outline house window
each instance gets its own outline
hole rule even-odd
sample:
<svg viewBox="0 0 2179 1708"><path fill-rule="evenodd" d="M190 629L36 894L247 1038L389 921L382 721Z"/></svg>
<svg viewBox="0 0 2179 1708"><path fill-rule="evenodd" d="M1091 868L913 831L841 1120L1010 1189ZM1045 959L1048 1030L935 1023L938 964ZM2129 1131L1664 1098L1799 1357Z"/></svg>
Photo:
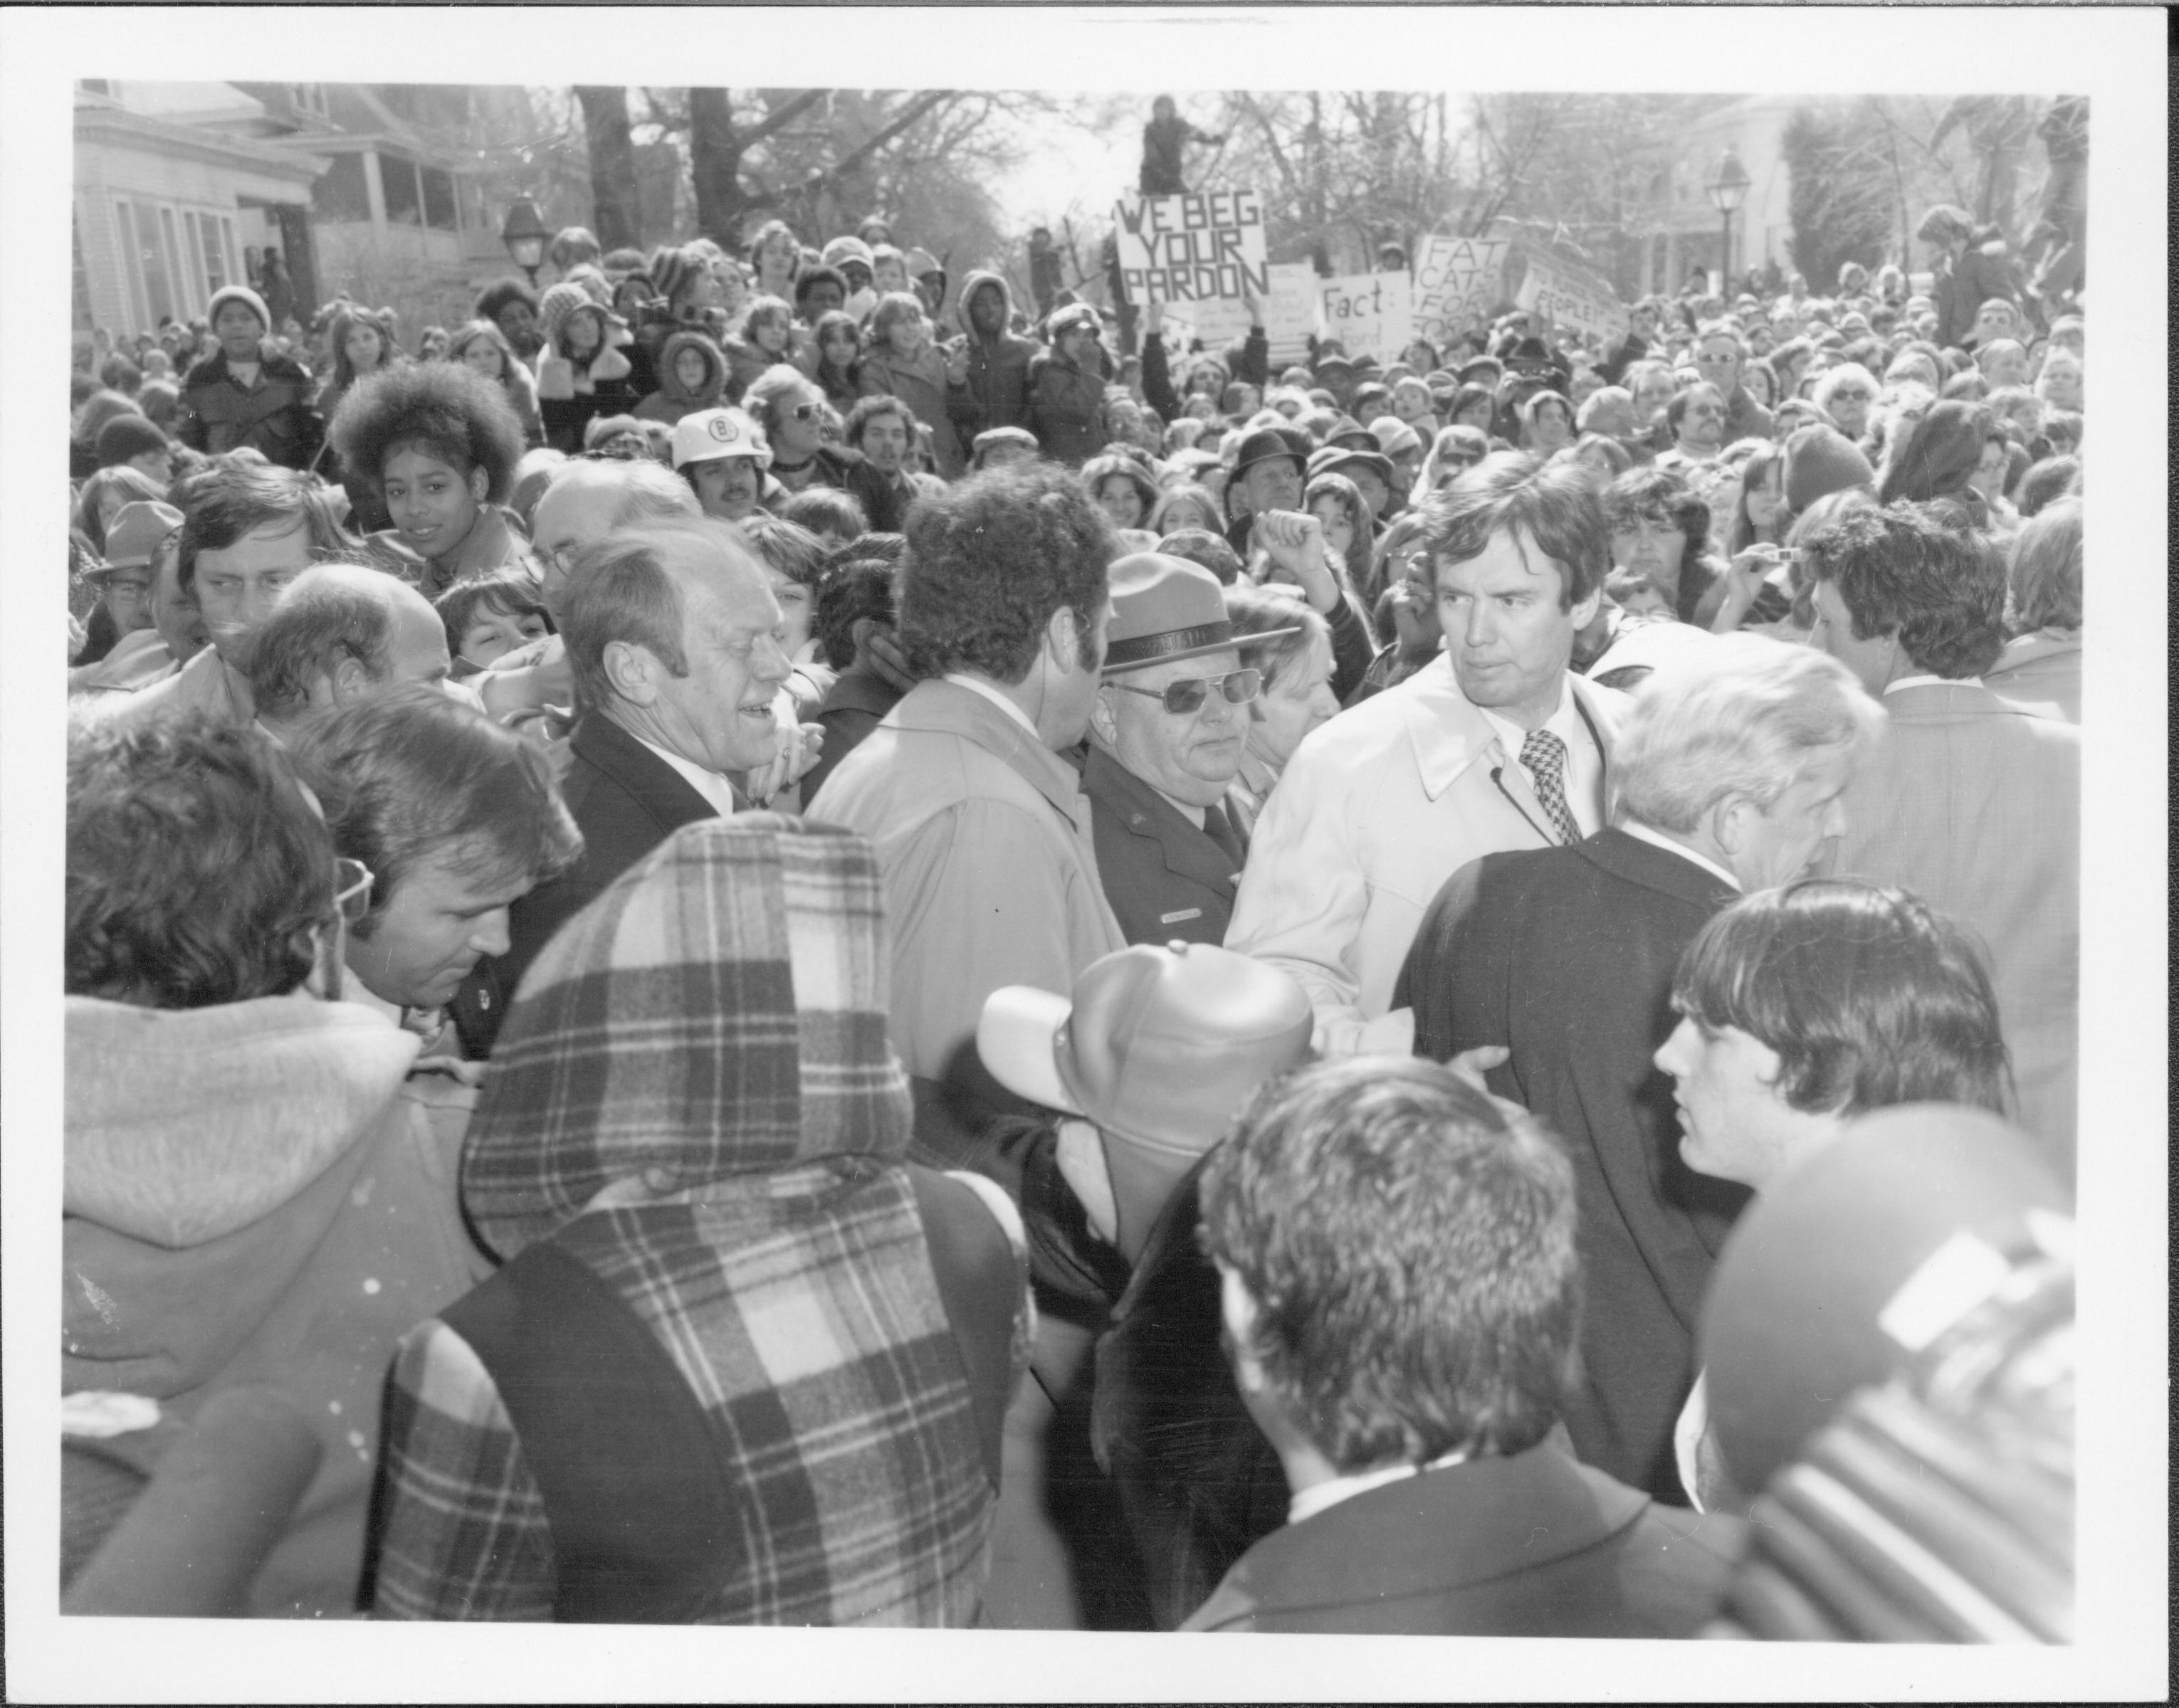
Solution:
<svg viewBox="0 0 2179 1708"><path fill-rule="evenodd" d="M363 156L360 152L334 154L329 171L316 183L312 193L314 209L320 217L330 222L369 222L370 212Z"/></svg>
<svg viewBox="0 0 2179 1708"><path fill-rule="evenodd" d="M415 164L409 160L381 152L379 156L387 219L389 225L421 226L424 222L422 200Z"/></svg>
<svg viewBox="0 0 2179 1708"><path fill-rule="evenodd" d="M126 201L117 200L114 205L118 238L115 253L128 291L134 324L140 330L149 330L152 325L141 271L134 257L134 242L132 205Z"/></svg>
<svg viewBox="0 0 2179 1708"><path fill-rule="evenodd" d="M197 306L195 292L190 284L190 275L183 262L184 252L178 243L174 210L162 206L159 211L162 255L168 276L174 286L178 311L184 314L193 311Z"/></svg>
<svg viewBox="0 0 2179 1708"><path fill-rule="evenodd" d="M74 216L75 211L72 209L71 230L73 256L73 309L74 326L80 330L91 328L95 324L88 271L84 256L80 222Z"/></svg>
<svg viewBox="0 0 2179 1708"><path fill-rule="evenodd" d="M140 204L135 206L134 235L137 268L142 277L148 309L145 328L149 330L175 313L175 301L161 252L156 218L152 209Z"/></svg>
<svg viewBox="0 0 2179 1708"><path fill-rule="evenodd" d="M450 173L440 168L427 167L420 168L425 223L432 227L449 231L459 230L453 180Z"/></svg>
<svg viewBox="0 0 2179 1708"><path fill-rule="evenodd" d="M222 215L219 223L223 237L227 277L232 279L240 278L241 275L232 219Z"/></svg>

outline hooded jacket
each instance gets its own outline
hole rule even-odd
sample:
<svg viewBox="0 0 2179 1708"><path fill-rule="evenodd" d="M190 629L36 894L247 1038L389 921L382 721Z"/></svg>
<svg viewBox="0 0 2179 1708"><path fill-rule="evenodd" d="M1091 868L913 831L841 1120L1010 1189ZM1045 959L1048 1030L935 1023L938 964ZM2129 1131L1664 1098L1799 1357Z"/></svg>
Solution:
<svg viewBox="0 0 2179 1708"><path fill-rule="evenodd" d="M1105 382L1100 375L1083 370L1056 348L1040 352L1030 364L1028 430L1036 436L1043 457L1076 468L1101 449L1106 440L1104 406Z"/></svg>
<svg viewBox="0 0 2179 1708"><path fill-rule="evenodd" d="M1029 368L1041 348L1035 342L1011 331L1012 297L1004 276L995 271L980 269L969 271L954 312L969 353L968 388L976 405L973 424L963 423L964 435L971 440L980 432L1001 426L1027 427L1029 414ZM996 289L1002 303L1000 328L995 337L985 338L977 329L969 310L979 291L987 287Z"/></svg>
<svg viewBox="0 0 2179 1708"><path fill-rule="evenodd" d="M718 347L702 331L684 330L672 332L661 346L657 364L658 389L643 399L632 413L640 419L672 424L689 414L722 406L727 371ZM678 356L683 349L696 349L705 359L708 366L703 383L693 391L682 386L677 375Z"/></svg>
<svg viewBox="0 0 2179 1708"><path fill-rule="evenodd" d="M973 1624L989 1570L1002 1417L1031 1333L1018 1225L1002 1194L909 1165L911 1094L885 1037L886 956L876 859L859 836L768 813L687 824L567 923L530 966L507 1020L463 1165L463 1198L480 1237L509 1262L495 1278L407 1339L389 1396L386 1521L375 1605L381 1616L757 1623Z"/></svg>
<svg viewBox="0 0 2179 1708"><path fill-rule="evenodd" d="M296 994L198 1010L156 1010L80 996L67 998L63 1199L63 1392L121 1391L150 1397L184 1418L224 1388L263 1383L283 1392L316 1424L325 1452L318 1471L252 1590L251 1611L262 1616L348 1617L356 1611L383 1380L400 1334L461 1294L491 1267L464 1232L456 1192L458 1148L474 1093L434 1071L412 1074L420 1041L369 1008Z"/></svg>
<svg viewBox="0 0 2179 1708"><path fill-rule="evenodd" d="M323 441L324 419L313 403L314 384L310 375L295 360L263 346L257 386L246 389L229 375L225 351L217 351L191 366L182 385L177 437L184 445L210 456L245 446L260 451L272 463L299 470L308 468Z"/></svg>

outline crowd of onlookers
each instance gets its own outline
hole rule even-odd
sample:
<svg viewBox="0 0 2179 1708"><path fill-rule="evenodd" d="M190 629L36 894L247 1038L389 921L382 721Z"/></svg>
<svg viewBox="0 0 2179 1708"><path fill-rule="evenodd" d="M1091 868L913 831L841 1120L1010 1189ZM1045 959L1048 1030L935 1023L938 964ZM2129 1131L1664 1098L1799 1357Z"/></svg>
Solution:
<svg viewBox="0 0 2179 1708"><path fill-rule="evenodd" d="M2008 272L2001 242L1946 207L1924 218L1928 287L1896 264L1639 301L1623 335L1588 336L1511 305L1443 342L1273 361L1260 302L1230 345L1181 348L1155 305L1081 301L1035 244L1029 290L897 242L882 219L813 248L783 224L640 253L560 233L546 287L494 282L464 326L416 330L343 295L302 323L230 284L200 322L80 341L72 403L63 1583L77 1609L383 1617L2063 1640L2071 1626L2070 1209L2077 1092L2084 317ZM224 1525L162 1496L182 1475L225 1477Z"/></svg>

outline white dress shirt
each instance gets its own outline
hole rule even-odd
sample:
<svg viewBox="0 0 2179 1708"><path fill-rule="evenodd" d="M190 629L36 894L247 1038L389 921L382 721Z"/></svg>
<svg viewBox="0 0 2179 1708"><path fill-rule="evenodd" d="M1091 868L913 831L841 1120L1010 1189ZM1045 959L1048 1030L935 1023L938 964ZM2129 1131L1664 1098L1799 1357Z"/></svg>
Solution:
<svg viewBox="0 0 2179 1708"><path fill-rule="evenodd" d="M1603 828L1603 755L1580 714L1570 687L1562 678L1560 704L1540 727L1560 738L1567 755L1562 786L1567 803L1584 837ZM1512 768L1521 773L1534 793L1536 779L1520 757L1529 732L1490 708L1477 708L1500 740Z"/></svg>
<svg viewBox="0 0 2179 1708"><path fill-rule="evenodd" d="M736 809L732 785L723 775L695 764L686 758L640 736L635 736L641 745L667 764L711 804L721 817L732 816Z"/></svg>

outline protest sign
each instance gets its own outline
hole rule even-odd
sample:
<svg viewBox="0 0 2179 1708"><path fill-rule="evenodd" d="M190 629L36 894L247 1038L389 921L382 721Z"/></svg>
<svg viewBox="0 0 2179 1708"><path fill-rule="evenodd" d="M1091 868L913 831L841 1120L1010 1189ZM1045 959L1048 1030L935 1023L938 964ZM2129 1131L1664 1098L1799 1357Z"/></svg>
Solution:
<svg viewBox="0 0 2179 1708"><path fill-rule="evenodd" d="M1385 362L1394 359L1413 337L1411 278L1408 273L1403 271L1345 276L1319 282L1323 335L1338 341L1350 356L1369 353Z"/></svg>
<svg viewBox="0 0 2179 1708"><path fill-rule="evenodd" d="M1312 266L1305 262L1272 264L1268 269L1270 289L1263 303L1269 361L1274 370L1309 359L1309 338L1317 329L1317 277ZM1169 303L1164 311L1164 334L1167 351L1174 354L1186 351L1194 339L1211 352L1247 335L1250 324L1247 306L1237 298Z"/></svg>
<svg viewBox="0 0 2179 1708"><path fill-rule="evenodd" d="M1500 299L1509 240L1502 237L1461 238L1430 233L1421 239L1414 268L1413 319L1415 335L1441 345L1482 320Z"/></svg>
<svg viewBox="0 0 2179 1708"><path fill-rule="evenodd" d="M1532 252L1525 256L1527 272L1515 298L1517 304L1583 333L1594 333L1609 341L1625 337L1629 327L1628 311L1607 281L1588 269Z"/></svg>
<svg viewBox="0 0 2179 1708"><path fill-rule="evenodd" d="M1309 262L1275 264L1269 269L1271 288L1266 304L1265 328L1268 343L1268 358L1274 374L1284 366L1307 360L1309 337L1317 330L1319 278Z"/></svg>
<svg viewBox="0 0 2179 1708"><path fill-rule="evenodd" d="M1154 301L1198 303L1241 297L1244 287L1264 298L1270 293L1262 200L1254 190L1232 190L1171 196L1122 195L1114 210L1118 265L1128 298L1139 304Z"/></svg>

